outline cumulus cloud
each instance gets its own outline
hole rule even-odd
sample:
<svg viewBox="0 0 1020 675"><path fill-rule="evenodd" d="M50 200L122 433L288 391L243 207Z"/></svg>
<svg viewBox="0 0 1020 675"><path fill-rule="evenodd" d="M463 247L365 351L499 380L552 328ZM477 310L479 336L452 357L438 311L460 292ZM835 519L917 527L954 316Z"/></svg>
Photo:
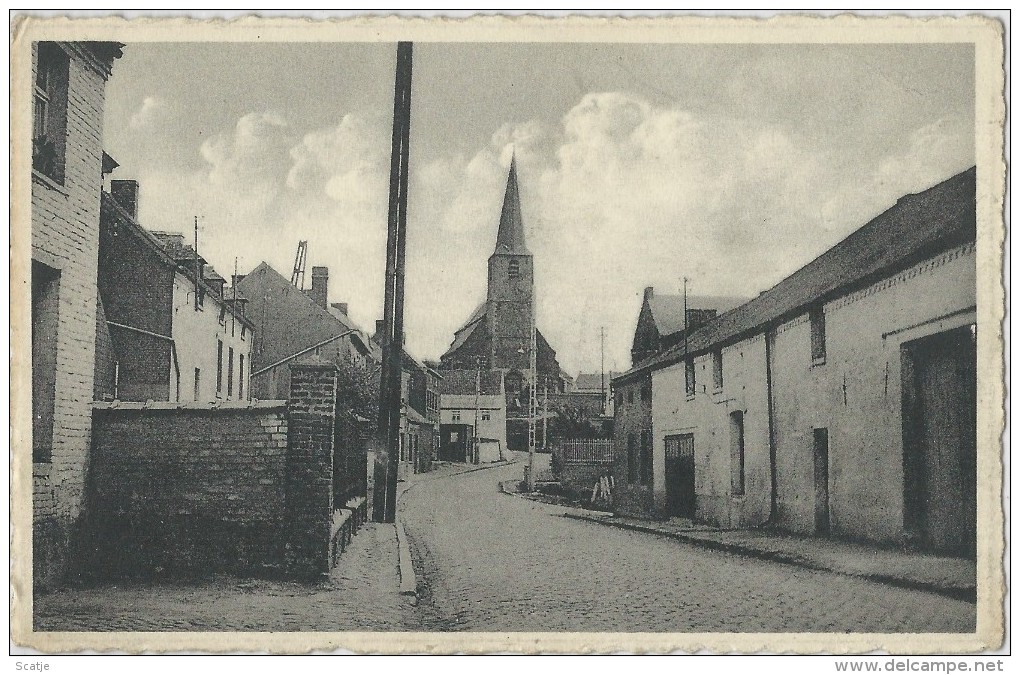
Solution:
<svg viewBox="0 0 1020 675"><path fill-rule="evenodd" d="M602 92L585 95L555 123L533 120L494 129L486 144L465 155L452 152L418 159L412 146L405 312L409 349L423 358L438 357L486 290L486 261L494 245L511 152L516 153L528 245L535 256L539 325L569 371L598 369L600 328L607 327L607 366L625 369L643 287L676 293L686 275L693 294L755 295L795 270L907 193L919 191L973 164L973 131L944 122L919 127L879 159L853 167L857 157L793 126L753 119L707 116L676 106L662 106L627 92ZM389 166L389 121L342 114L333 126L301 131L277 113L251 113L201 145L202 169L181 175L155 170L143 180L142 215L147 226L183 230L194 211L205 215L203 239L212 263L229 270L236 255L245 271L264 259L286 275L298 239L309 239L309 264L330 266L332 298L349 302L354 318L367 327L381 314Z"/></svg>
<svg viewBox="0 0 1020 675"><path fill-rule="evenodd" d="M143 100L140 106L131 116L129 120L130 127L137 129L150 125L160 117L168 113L169 107L167 103L161 98L154 96L147 96Z"/></svg>

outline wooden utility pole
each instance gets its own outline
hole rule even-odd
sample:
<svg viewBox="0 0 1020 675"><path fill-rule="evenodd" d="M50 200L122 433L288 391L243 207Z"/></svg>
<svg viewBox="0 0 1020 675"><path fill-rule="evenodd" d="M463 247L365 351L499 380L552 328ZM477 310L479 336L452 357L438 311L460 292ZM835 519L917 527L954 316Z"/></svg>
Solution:
<svg viewBox="0 0 1020 675"><path fill-rule="evenodd" d="M602 414L605 415L607 410L606 401L605 363L605 329L604 326L600 328L600 364L601 384Z"/></svg>
<svg viewBox="0 0 1020 675"><path fill-rule="evenodd" d="M387 255L382 343L383 355L378 426L378 439L374 471L373 518L376 522L395 522L400 417L401 413L401 379L403 344L404 268L406 244L406 226L412 63L412 42L399 42L397 52L387 232Z"/></svg>
<svg viewBox="0 0 1020 675"><path fill-rule="evenodd" d="M479 409L481 386L481 358L476 356L476 376L474 406L474 423L473 432L472 455L471 462L477 465L480 461L480 444L479 425L480 413Z"/></svg>

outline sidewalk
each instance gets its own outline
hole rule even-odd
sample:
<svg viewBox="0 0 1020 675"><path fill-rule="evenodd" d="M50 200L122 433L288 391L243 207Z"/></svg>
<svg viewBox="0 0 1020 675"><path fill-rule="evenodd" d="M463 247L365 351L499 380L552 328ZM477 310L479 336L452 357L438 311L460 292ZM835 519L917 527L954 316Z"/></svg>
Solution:
<svg viewBox="0 0 1020 675"><path fill-rule="evenodd" d="M906 588L927 591L971 602L976 602L976 563L971 560L889 549L830 539L792 535L767 529L720 530L686 520L654 521L577 512L572 508L564 517L673 538L695 545L736 554L856 577Z"/></svg>

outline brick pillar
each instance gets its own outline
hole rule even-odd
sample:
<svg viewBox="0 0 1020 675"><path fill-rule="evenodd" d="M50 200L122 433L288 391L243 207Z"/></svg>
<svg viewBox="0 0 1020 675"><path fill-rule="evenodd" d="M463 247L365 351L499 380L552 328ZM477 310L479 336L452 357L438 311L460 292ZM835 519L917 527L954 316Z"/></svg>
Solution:
<svg viewBox="0 0 1020 675"><path fill-rule="evenodd" d="M312 356L291 365L291 382L288 409L289 423L288 434L286 515L288 538L288 568L294 576L311 577L329 572L329 543L332 512L335 402L337 385L337 370L334 364L318 357Z"/></svg>

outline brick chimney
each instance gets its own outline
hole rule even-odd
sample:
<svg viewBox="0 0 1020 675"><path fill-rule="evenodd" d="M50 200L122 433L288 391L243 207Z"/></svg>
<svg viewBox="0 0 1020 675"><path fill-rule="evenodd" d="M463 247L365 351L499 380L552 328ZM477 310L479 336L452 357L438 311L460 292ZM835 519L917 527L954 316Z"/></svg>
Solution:
<svg viewBox="0 0 1020 675"><path fill-rule="evenodd" d="M139 183L134 180L111 180L111 186L110 193L114 200L137 221L138 213L138 201Z"/></svg>
<svg viewBox="0 0 1020 675"><path fill-rule="evenodd" d="M328 267L322 266L316 266L312 268L311 288L308 292L309 297L319 306L324 310L328 308Z"/></svg>
<svg viewBox="0 0 1020 675"><path fill-rule="evenodd" d="M647 299L646 300L650 298L654 295L654 287L650 286L644 289L644 299Z"/></svg>

